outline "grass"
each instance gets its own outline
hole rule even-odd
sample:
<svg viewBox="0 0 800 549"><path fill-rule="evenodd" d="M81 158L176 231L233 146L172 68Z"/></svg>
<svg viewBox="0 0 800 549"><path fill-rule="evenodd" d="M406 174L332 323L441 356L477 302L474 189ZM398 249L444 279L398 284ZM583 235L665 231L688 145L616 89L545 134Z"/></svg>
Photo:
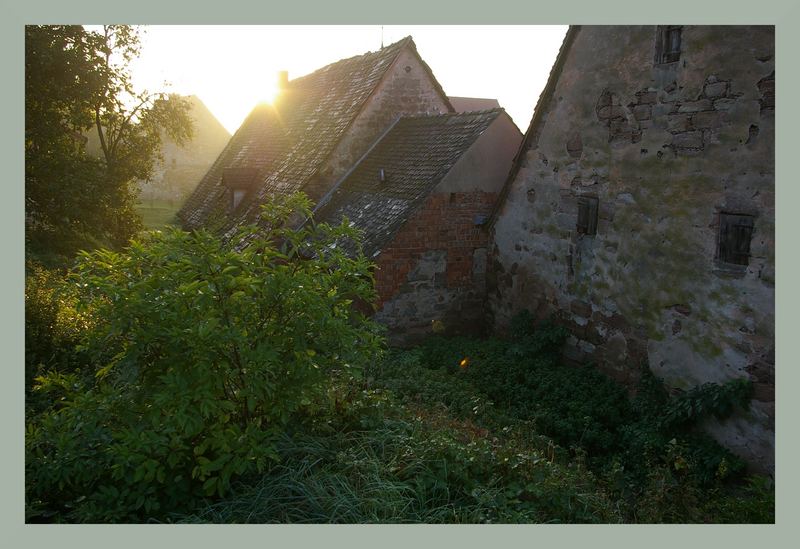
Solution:
<svg viewBox="0 0 800 549"><path fill-rule="evenodd" d="M175 216L179 209L181 204L176 200L164 200L148 199L137 203L136 209L142 218L145 228L150 229L160 229L175 223Z"/></svg>
<svg viewBox="0 0 800 549"><path fill-rule="evenodd" d="M281 445L282 462L262 477L239 482L234 488L234 494L189 515L171 517L175 522L194 523L520 523L563 522L597 523L619 522L620 518L594 477L583 468L548 457L531 446L502 433L502 439L475 432L468 423L455 421L440 411L410 408L391 404L370 428L353 430L347 428L349 412L344 412L340 423L312 432L303 431L285 439ZM360 393L355 399L379 403L387 395L379 393Z"/></svg>
<svg viewBox="0 0 800 549"><path fill-rule="evenodd" d="M666 399L656 379L648 377L635 400L628 400L621 388L592 368L565 368L554 359L560 336L556 329L528 340L512 342L437 338L411 350L390 352L384 361L370 369L365 382L340 380L333 385L331 410L307 418L281 445L282 462L265 475L239 483L231 495L187 515L170 517L171 521L199 523L774 523L774 489L771 479L746 475L729 453L700 433L662 420L680 401ZM463 357L469 357L469 366L459 367Z"/></svg>

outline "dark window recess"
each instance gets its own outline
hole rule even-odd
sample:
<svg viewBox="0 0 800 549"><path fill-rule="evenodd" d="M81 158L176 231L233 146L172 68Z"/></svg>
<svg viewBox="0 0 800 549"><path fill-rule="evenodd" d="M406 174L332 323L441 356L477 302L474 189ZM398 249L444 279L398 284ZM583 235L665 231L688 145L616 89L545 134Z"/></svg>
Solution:
<svg viewBox="0 0 800 549"><path fill-rule="evenodd" d="M655 64L663 64L675 62L679 60L681 51L681 38L682 26L659 26L657 31Z"/></svg>
<svg viewBox="0 0 800 549"><path fill-rule="evenodd" d="M754 216L748 215L720 213L718 257L720 262L741 265L749 265L750 247L754 224Z"/></svg>
<svg viewBox="0 0 800 549"><path fill-rule="evenodd" d="M256 181L257 169L253 168L229 167L223 169L222 184L228 189L230 198L229 207L231 211L236 209L251 189Z"/></svg>
<svg viewBox="0 0 800 549"><path fill-rule="evenodd" d="M578 217L576 229L578 234L589 235L595 235L597 230L598 203L598 199L594 197L578 197Z"/></svg>

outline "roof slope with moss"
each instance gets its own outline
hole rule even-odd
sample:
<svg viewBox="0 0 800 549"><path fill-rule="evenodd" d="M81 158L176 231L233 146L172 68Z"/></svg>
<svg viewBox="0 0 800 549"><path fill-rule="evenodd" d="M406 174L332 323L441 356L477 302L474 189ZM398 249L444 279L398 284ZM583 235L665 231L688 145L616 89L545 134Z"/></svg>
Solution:
<svg viewBox="0 0 800 549"><path fill-rule="evenodd" d="M308 75L289 81L275 105L260 104L250 113L178 214L185 228L211 226L227 231L254 217L263 202L273 193L290 193L302 189L324 164L404 48L409 47L416 53L416 48L410 36L380 50L338 61ZM234 212L230 212L222 179L225 168L256 168L257 174L254 187ZM431 78L442 97L446 97L431 73Z"/></svg>
<svg viewBox="0 0 800 549"><path fill-rule="evenodd" d="M375 254L392 239L397 230L406 222L467 151L504 110L500 108L477 112L402 117L333 189L329 194L321 200L316 212L316 220L338 225L345 217L364 233L364 253L368 256Z"/></svg>

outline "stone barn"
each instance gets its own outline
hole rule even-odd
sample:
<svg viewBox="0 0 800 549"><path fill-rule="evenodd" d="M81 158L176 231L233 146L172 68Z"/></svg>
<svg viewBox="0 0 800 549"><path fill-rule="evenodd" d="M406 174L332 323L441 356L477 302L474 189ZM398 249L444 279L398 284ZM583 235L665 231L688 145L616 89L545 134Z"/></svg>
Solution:
<svg viewBox="0 0 800 549"><path fill-rule="evenodd" d="M573 26L567 34L490 222L489 308L496 328L502 331L516 312L526 308L542 319L555 314L572 332L565 357L578 362L594 362L621 382L635 383L638 367L646 361L653 372L678 392L700 384L745 377L753 380L756 390L750 411L723 423L712 422L707 426L711 435L762 470L774 468L774 287L775 283L774 194L774 26L670 26Z"/></svg>
<svg viewBox="0 0 800 549"><path fill-rule="evenodd" d="M344 214L365 231L367 253L377 261L376 282L380 297L377 319L390 325L399 340L430 330L432 321L441 320L446 327L479 330L484 314L486 261L488 236L483 227L505 180L523 135L500 107L469 113L457 112L417 50L411 37L376 51L342 60L294 80L285 79L279 97L273 105L259 105L253 110L202 179L177 216L185 228L207 227L231 237L239 226L254 219L262 205L272 194L302 191L318 204L316 215L323 220L340 220ZM496 100L457 98L461 107L495 105Z"/></svg>

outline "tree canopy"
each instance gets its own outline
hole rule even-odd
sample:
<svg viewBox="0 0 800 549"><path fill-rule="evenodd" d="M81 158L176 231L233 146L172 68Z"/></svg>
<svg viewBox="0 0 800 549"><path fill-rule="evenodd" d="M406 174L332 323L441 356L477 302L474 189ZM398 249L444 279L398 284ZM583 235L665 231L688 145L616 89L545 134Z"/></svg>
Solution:
<svg viewBox="0 0 800 549"><path fill-rule="evenodd" d="M99 244L121 247L142 227L134 208L136 180L148 179L160 154L162 136L167 135L180 145L193 135L188 102L182 98L162 92L135 89L129 68L130 63L140 52L140 34L136 27L111 25L96 33L80 26L26 26L26 127L25 138L26 172L26 252L34 256L72 256L79 249L94 247ZM86 153L86 141L90 132L97 134L102 154L97 158Z"/></svg>

